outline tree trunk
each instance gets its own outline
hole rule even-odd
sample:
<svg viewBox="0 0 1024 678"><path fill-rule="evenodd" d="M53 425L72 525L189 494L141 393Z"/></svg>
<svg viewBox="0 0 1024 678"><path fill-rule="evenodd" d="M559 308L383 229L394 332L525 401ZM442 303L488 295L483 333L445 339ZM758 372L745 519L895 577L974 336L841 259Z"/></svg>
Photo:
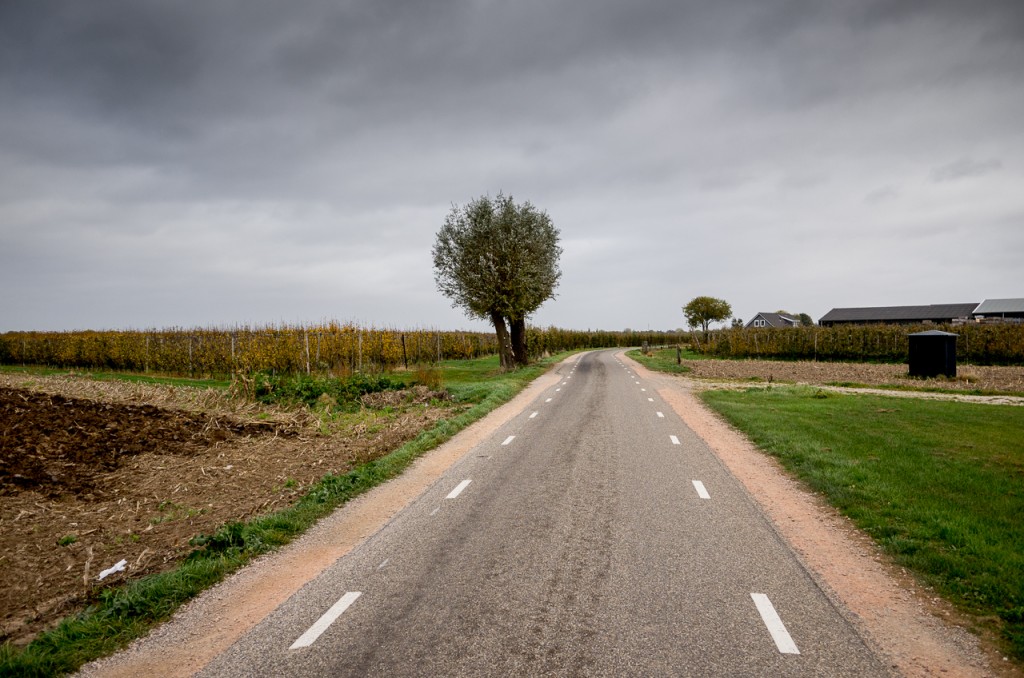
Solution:
<svg viewBox="0 0 1024 678"><path fill-rule="evenodd" d="M500 364L503 369L511 369L513 366L513 360L508 330L505 319L500 313L492 312L491 318L495 328L498 344L498 349L500 360Z"/></svg>
<svg viewBox="0 0 1024 678"><path fill-rule="evenodd" d="M514 361L517 366L526 366L528 362L527 345L525 323L525 319L520 318L510 321L511 331L511 348Z"/></svg>

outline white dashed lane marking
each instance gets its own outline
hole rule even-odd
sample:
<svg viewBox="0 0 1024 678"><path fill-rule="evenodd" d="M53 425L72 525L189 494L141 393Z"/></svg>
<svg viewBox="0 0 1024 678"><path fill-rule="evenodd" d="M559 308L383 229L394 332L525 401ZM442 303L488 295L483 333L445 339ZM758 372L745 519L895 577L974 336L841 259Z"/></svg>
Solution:
<svg viewBox="0 0 1024 678"><path fill-rule="evenodd" d="M471 479L465 479L450 492L446 497L446 499L453 499L457 498L462 491L471 483Z"/></svg>
<svg viewBox="0 0 1024 678"><path fill-rule="evenodd" d="M679 445L681 444L677 436L675 435L670 435L670 439L673 445Z"/></svg>
<svg viewBox="0 0 1024 678"><path fill-rule="evenodd" d="M699 480L693 480L692 483L698 495L702 499L710 499L710 496L703 483Z"/></svg>
<svg viewBox="0 0 1024 678"><path fill-rule="evenodd" d="M510 444L515 438L517 436L513 435L510 435L503 441L502 446L506 446Z"/></svg>
<svg viewBox="0 0 1024 678"><path fill-rule="evenodd" d="M535 411L531 413L532 414L528 417L531 419L535 418L537 416L538 412Z"/></svg>
<svg viewBox="0 0 1024 678"><path fill-rule="evenodd" d="M752 598L760 614L780 653L791 654L800 654L797 646L788 632L767 595L760 593L751 593Z"/></svg>
<svg viewBox="0 0 1024 678"><path fill-rule="evenodd" d="M660 411L656 413L658 418L663 418L666 416L661 412Z"/></svg>
<svg viewBox="0 0 1024 678"><path fill-rule="evenodd" d="M311 646L323 632L357 599L361 596L361 592L347 592L303 634L291 645L289 649L296 649Z"/></svg>

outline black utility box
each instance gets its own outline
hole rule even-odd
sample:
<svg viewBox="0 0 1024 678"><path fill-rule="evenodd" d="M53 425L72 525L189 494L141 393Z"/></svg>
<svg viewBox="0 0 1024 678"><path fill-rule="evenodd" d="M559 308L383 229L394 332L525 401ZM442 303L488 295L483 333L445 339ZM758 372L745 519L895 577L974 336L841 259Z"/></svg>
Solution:
<svg viewBox="0 0 1024 678"><path fill-rule="evenodd" d="M957 371L956 350L957 334L934 330L909 334L909 376L926 377L932 377L943 375L951 378L956 376Z"/></svg>

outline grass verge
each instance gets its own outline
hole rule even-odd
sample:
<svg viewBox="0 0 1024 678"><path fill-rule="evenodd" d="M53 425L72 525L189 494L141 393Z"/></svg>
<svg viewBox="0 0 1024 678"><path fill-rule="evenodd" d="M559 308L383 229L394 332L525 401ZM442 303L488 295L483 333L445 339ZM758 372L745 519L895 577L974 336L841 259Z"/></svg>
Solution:
<svg viewBox="0 0 1024 678"><path fill-rule="evenodd" d="M909 570L972 617L979 628L993 631L1002 638L1004 650L1019 662L1024 660L1024 524L1024 449L1021 445L1024 411L1021 407L828 393L808 387L707 392L700 394L704 401L867 532L900 565Z"/></svg>
<svg viewBox="0 0 1024 678"><path fill-rule="evenodd" d="M123 587L103 591L99 600L80 614L64 619L54 630L42 634L24 648L0 645L0 676L49 676L69 674L88 661L110 654L149 632L154 626L170 617L179 606L255 558L290 542L319 520L352 498L400 474L419 456L434 448L507 401L567 354L562 354L514 372L501 373L497 358L446 362L439 367L440 377L457 402L471 405L450 419L443 420L394 452L342 474L325 476L293 506L245 523L228 523L213 535L200 535L193 540L196 550L174 570L139 580Z"/></svg>
<svg viewBox="0 0 1024 678"><path fill-rule="evenodd" d="M639 348L627 351L626 355L649 369L669 373L688 373L692 369L684 365L677 364L677 350L673 347L653 350L650 355L643 354ZM682 354L682 359L704 359L686 349Z"/></svg>

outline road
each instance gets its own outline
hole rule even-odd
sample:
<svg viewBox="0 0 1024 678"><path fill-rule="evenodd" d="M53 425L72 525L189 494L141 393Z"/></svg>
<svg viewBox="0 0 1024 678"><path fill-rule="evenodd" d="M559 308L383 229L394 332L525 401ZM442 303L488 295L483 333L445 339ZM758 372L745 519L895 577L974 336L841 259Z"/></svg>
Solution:
<svg viewBox="0 0 1024 678"><path fill-rule="evenodd" d="M804 569L740 485L706 446L632 369L611 351L588 353L557 368L563 378L487 440L473 449L387 526L313 580L202 671L201 676L544 676L888 676L886 667Z"/></svg>

